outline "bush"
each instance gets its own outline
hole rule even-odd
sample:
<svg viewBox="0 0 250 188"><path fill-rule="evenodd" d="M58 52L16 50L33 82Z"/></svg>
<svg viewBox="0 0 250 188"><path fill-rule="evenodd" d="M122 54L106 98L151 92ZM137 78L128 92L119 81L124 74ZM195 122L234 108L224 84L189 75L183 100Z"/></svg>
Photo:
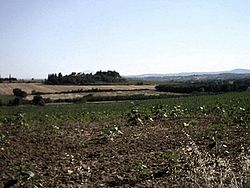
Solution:
<svg viewBox="0 0 250 188"><path fill-rule="evenodd" d="M45 105L45 102L42 96L38 95L35 95L33 98L32 102L34 103L32 104L43 106Z"/></svg>
<svg viewBox="0 0 250 188"><path fill-rule="evenodd" d="M18 97L13 98L15 99L9 101L8 105L11 106L17 106L21 104L22 104L22 98Z"/></svg>
<svg viewBox="0 0 250 188"><path fill-rule="evenodd" d="M21 90L22 89L16 88L14 90L13 88L13 93L16 97L20 97L24 98L28 95L27 94L26 92Z"/></svg>

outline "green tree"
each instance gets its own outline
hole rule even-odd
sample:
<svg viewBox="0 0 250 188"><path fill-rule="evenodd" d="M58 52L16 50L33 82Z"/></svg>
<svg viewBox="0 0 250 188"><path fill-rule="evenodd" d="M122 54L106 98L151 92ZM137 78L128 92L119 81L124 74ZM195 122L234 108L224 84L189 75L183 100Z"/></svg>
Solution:
<svg viewBox="0 0 250 188"><path fill-rule="evenodd" d="M16 88L14 89L13 90L13 94L17 97L25 98L27 95L27 93L26 92L21 90L22 89Z"/></svg>

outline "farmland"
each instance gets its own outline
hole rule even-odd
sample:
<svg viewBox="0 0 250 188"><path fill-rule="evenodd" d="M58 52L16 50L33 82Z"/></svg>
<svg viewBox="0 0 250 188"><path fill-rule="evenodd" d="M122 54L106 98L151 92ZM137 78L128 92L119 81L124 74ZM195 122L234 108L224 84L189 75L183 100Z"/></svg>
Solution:
<svg viewBox="0 0 250 188"><path fill-rule="evenodd" d="M42 97L51 101L58 100L72 99L81 98L90 95L96 97L103 97L108 96L106 97L125 96L140 95L153 96L157 96L161 93L155 91L155 85L124 85L126 84L121 85L115 84L117 85L85 85L81 86L77 85L48 85L40 83L0 83L0 99L4 99L5 102L7 98L11 97L7 97L13 95L13 89L18 88L27 93L28 95L24 99L30 101L34 98L34 93L39 93Z"/></svg>
<svg viewBox="0 0 250 188"><path fill-rule="evenodd" d="M174 98L117 102L96 104L92 103L47 105L43 107L28 105L12 107L5 106L0 108L0 177L1 187L10 183L17 187L100 187L247 187L250 183L250 142L249 138L250 114L250 93L247 91L212 95L192 96Z"/></svg>
<svg viewBox="0 0 250 188"><path fill-rule="evenodd" d="M86 85L82 86L78 85L47 85L40 83L0 83L0 95L12 95L12 92L14 88L19 88L26 92L31 95L32 91L35 91L45 93L53 93L65 91L83 89L81 90L100 89L105 89L126 90L145 89L154 90L155 85Z"/></svg>

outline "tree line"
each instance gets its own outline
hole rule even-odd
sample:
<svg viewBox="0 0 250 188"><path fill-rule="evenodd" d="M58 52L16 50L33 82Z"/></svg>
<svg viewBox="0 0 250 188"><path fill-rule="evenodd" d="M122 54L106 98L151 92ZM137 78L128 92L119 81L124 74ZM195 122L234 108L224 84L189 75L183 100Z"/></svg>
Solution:
<svg viewBox="0 0 250 188"><path fill-rule="evenodd" d="M18 80L15 78L10 77L12 78L0 78L0 83L6 82L10 82Z"/></svg>
<svg viewBox="0 0 250 188"><path fill-rule="evenodd" d="M111 83L118 83L127 81L125 79L121 77L119 73L115 71L97 71L95 74L89 73L90 74L72 72L71 74L62 76L62 73L60 73L56 74L56 73L48 75L48 79L45 80L45 84L62 85L75 85L92 84Z"/></svg>
<svg viewBox="0 0 250 188"><path fill-rule="evenodd" d="M248 89L248 85L242 82L238 81L236 82L216 82L196 83L192 83L194 84L188 83L184 83L177 85L158 85L155 87L157 91L171 92L178 93L185 93L204 92L209 92L213 93L226 92L241 91L245 91Z"/></svg>

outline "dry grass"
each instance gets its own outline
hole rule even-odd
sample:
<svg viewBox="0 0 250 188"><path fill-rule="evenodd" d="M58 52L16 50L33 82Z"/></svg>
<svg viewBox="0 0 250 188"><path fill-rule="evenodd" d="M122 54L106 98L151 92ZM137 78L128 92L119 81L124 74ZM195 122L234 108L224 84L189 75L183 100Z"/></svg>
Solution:
<svg viewBox="0 0 250 188"><path fill-rule="evenodd" d="M187 166L187 178L186 176L187 185L193 187L204 187L211 188L218 187L222 188L226 187L235 188L244 187L247 183L249 176L250 156L245 153L243 147L241 154L236 158L239 162L238 164L234 164L236 159L231 159L228 157L223 157L210 153L206 151L201 151L190 135L183 131L184 135L186 135L189 140L188 144L184 149L183 147L181 152L186 162ZM236 167L237 166L238 171L236 174Z"/></svg>
<svg viewBox="0 0 250 188"><path fill-rule="evenodd" d="M155 86L156 85L141 85L143 86L137 85L89 85L83 86L63 85L45 85L41 83L0 83L0 95L12 95L12 90L15 88L19 88L25 91L29 94L31 94L32 90L34 90L38 92L49 93L59 92L71 90L79 90L77 89L89 90L93 88L104 89L122 90L126 90L145 89L154 90Z"/></svg>
<svg viewBox="0 0 250 188"><path fill-rule="evenodd" d="M131 91L119 91L101 92L95 92L89 93L91 92L81 93L75 93L57 94L48 94L40 95L44 98L50 98L51 100L64 99L70 99L82 97L87 95L91 94L94 96L125 96L138 95L142 94L146 96L158 96L163 93L151 90L139 91L133 90L129 90ZM25 98L28 100L32 100L33 99L33 95L29 95ZM170 94L172 94L171 92ZM178 95L177 93L176 95Z"/></svg>

